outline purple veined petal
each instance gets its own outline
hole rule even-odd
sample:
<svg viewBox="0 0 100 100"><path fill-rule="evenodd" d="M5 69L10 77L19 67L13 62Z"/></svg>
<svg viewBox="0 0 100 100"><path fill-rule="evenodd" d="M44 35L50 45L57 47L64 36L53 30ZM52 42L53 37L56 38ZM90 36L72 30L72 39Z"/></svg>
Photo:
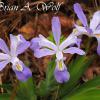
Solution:
<svg viewBox="0 0 100 100"><path fill-rule="evenodd" d="M100 24L100 11L96 11L93 16L92 20L90 22L90 29L92 29L94 31L97 29Z"/></svg>
<svg viewBox="0 0 100 100"><path fill-rule="evenodd" d="M99 56L100 54L100 38L97 38L98 45L97 48L97 52Z"/></svg>
<svg viewBox="0 0 100 100"><path fill-rule="evenodd" d="M41 47L45 47L49 48L53 50L56 50L57 49L56 45L52 42L46 39L43 35L39 35L39 40L40 38L39 44Z"/></svg>
<svg viewBox="0 0 100 100"><path fill-rule="evenodd" d="M37 37L35 39L34 37L31 41L31 43L30 48L34 51L37 49L41 48L39 44L40 39Z"/></svg>
<svg viewBox="0 0 100 100"><path fill-rule="evenodd" d="M24 42L19 44L16 51L16 55L23 53L30 45L30 42L26 41Z"/></svg>
<svg viewBox="0 0 100 100"><path fill-rule="evenodd" d="M74 4L74 11L77 15L78 17L81 21L84 26L84 27L88 27L87 20L87 19L79 3L75 3L77 4Z"/></svg>
<svg viewBox="0 0 100 100"><path fill-rule="evenodd" d="M3 60L5 61L0 61L0 71L4 69L3 68L7 67L5 66L10 62L7 60Z"/></svg>
<svg viewBox="0 0 100 100"><path fill-rule="evenodd" d="M60 71L58 68L58 64L56 64L56 67L54 72L54 76L57 82L59 83L63 83L68 81L70 77L70 76L69 72L68 72L66 67L64 63L63 64L64 69Z"/></svg>
<svg viewBox="0 0 100 100"><path fill-rule="evenodd" d="M65 53L76 54L74 53L81 55L85 55L85 52L82 50L76 47L71 47L62 51Z"/></svg>
<svg viewBox="0 0 100 100"><path fill-rule="evenodd" d="M54 55L56 52L52 50L45 48L41 49L36 49L34 52L34 56L38 58L39 58L50 55Z"/></svg>
<svg viewBox="0 0 100 100"><path fill-rule="evenodd" d="M99 24L96 29L96 30L100 30L100 24Z"/></svg>
<svg viewBox="0 0 100 100"><path fill-rule="evenodd" d="M15 70L15 68L13 68L17 66L12 66L14 67L12 67L18 79L19 80L24 82L27 81L28 78L32 77L32 73L30 69L24 65L25 64L21 61L19 61L19 66L20 64L23 68L23 70L21 71Z"/></svg>
<svg viewBox="0 0 100 100"><path fill-rule="evenodd" d="M55 41L58 46L60 42L61 30L61 26L60 22L59 17L53 17L52 20L52 30Z"/></svg>
<svg viewBox="0 0 100 100"><path fill-rule="evenodd" d="M9 54L9 50L4 40L0 38L0 49L5 53Z"/></svg>
<svg viewBox="0 0 100 100"><path fill-rule="evenodd" d="M10 56L8 54L0 53L0 61L6 60L10 60Z"/></svg>
<svg viewBox="0 0 100 100"><path fill-rule="evenodd" d="M67 38L67 39L63 41L59 47L59 48L61 51L65 49L67 47L73 44L76 44L77 42L77 38L74 34L70 34Z"/></svg>

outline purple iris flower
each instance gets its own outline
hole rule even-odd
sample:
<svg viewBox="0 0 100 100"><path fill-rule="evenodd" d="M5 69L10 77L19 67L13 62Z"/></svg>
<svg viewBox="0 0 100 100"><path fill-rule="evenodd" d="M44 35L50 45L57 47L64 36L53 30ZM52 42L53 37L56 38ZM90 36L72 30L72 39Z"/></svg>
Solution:
<svg viewBox="0 0 100 100"><path fill-rule="evenodd" d="M68 73L67 68L65 64L64 63L64 58L63 53L67 53L74 54L76 53L80 55L84 55L85 53L84 51L76 47L72 47L71 44L72 45L77 43L77 37L71 34L72 35L69 35L67 39L66 39L61 43L60 44L61 30L61 25L58 17L53 17L52 22L52 30L55 42L55 43L52 42L46 39L44 36L40 35L38 36L40 37L33 38L31 41L31 48L34 52L34 56L38 58L43 57L48 55L52 55L56 54L56 67L54 73L55 79L58 81L56 82L63 83L69 80L70 76L69 71ZM71 47L69 47L70 45Z"/></svg>
<svg viewBox="0 0 100 100"><path fill-rule="evenodd" d="M90 24L89 26L85 15L80 5L81 4L76 3L75 5L74 3L74 10L81 22L82 22L83 26L84 27L80 26L79 26L75 24L76 29L74 29L75 31L73 32L75 32L77 36L84 34L89 36L90 37L95 37L96 38L98 42L97 52L100 56L100 10L95 12L92 19L90 20Z"/></svg>
<svg viewBox="0 0 100 100"><path fill-rule="evenodd" d="M11 45L10 46L10 51L6 44L4 40L0 38L0 50L2 50L2 52L0 52L0 71L4 69L2 68L5 68L7 64L11 62L12 64L12 68L14 71L17 77L20 81L26 81L30 76L31 78L32 74L29 68L28 69L20 59L19 61L18 55L22 53L30 46L30 42L26 41L23 37L22 35L15 36L11 34L10 35L10 41Z"/></svg>

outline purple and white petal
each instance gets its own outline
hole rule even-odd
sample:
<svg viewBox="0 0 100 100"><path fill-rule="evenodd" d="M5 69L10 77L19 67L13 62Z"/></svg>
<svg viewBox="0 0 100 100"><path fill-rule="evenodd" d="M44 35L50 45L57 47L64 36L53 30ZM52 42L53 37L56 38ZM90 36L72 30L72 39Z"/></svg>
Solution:
<svg viewBox="0 0 100 100"><path fill-rule="evenodd" d="M79 3L75 3L77 4L74 4L74 11L77 15L78 17L81 21L84 26L84 27L88 27L87 20L87 19Z"/></svg>
<svg viewBox="0 0 100 100"><path fill-rule="evenodd" d="M21 61L19 61L19 65L23 67L23 70L21 71L15 70L15 68L14 67L17 67L15 66L13 66L13 68L16 75L18 79L19 80L24 82L27 81L28 78L32 77L32 73L30 69L24 65L25 64Z"/></svg>
<svg viewBox="0 0 100 100"><path fill-rule="evenodd" d="M36 49L34 52L34 56L38 58L39 58L50 55L54 55L56 52L52 50L45 48L41 48L43 49Z"/></svg>
<svg viewBox="0 0 100 100"><path fill-rule="evenodd" d="M49 48L53 50L56 50L57 49L55 44L52 42L46 39L43 35L39 35L39 40L40 38L39 44L42 48L43 47Z"/></svg>
<svg viewBox="0 0 100 100"><path fill-rule="evenodd" d="M82 40L83 39L78 38L77 41L76 45L77 45L79 49L82 41Z"/></svg>
<svg viewBox="0 0 100 100"><path fill-rule="evenodd" d="M60 22L59 17L53 17L52 20L52 30L54 38L55 41L58 46L60 42L61 30L61 26Z"/></svg>
<svg viewBox="0 0 100 100"><path fill-rule="evenodd" d="M21 41L20 36L15 36L11 34L10 33L10 37L11 45L10 44L11 54L12 56L16 56L16 53L17 47Z"/></svg>
<svg viewBox="0 0 100 100"><path fill-rule="evenodd" d="M64 69L62 71L58 69L58 64L57 64L54 72L54 76L57 82L59 83L63 83L68 81L70 77L70 75L64 63L63 65Z"/></svg>
<svg viewBox="0 0 100 100"><path fill-rule="evenodd" d="M19 44L16 51L16 55L23 53L28 47L29 49L30 43L31 42L26 41L24 42Z"/></svg>
<svg viewBox="0 0 100 100"><path fill-rule="evenodd" d="M0 61L0 71L4 69L3 68L7 67L5 66L10 62L7 60L3 60L5 61Z"/></svg>
<svg viewBox="0 0 100 100"><path fill-rule="evenodd" d="M99 56L100 54L100 36L99 38L97 38L98 45L97 48L97 52Z"/></svg>
<svg viewBox="0 0 100 100"><path fill-rule="evenodd" d="M90 29L94 30L93 31L97 29L100 24L100 10L98 11L96 11L93 16L92 20L90 22Z"/></svg>
<svg viewBox="0 0 100 100"><path fill-rule="evenodd" d="M96 28L96 30L100 30L100 23Z"/></svg>
<svg viewBox="0 0 100 100"><path fill-rule="evenodd" d="M1 49L4 53L9 54L9 50L4 40L0 38L0 51Z"/></svg>
<svg viewBox="0 0 100 100"><path fill-rule="evenodd" d="M31 43L30 48L34 51L37 49L41 48L39 44L40 39L37 37L35 39L34 37L31 41Z"/></svg>
<svg viewBox="0 0 100 100"><path fill-rule="evenodd" d="M67 38L67 39L63 41L59 47L59 48L61 51L65 49L67 47L73 44L76 44L77 42L77 38L74 34L70 34Z"/></svg>
<svg viewBox="0 0 100 100"><path fill-rule="evenodd" d="M62 51L65 53L76 54L74 53L81 55L85 55L85 52L82 50L76 47L71 47Z"/></svg>
<svg viewBox="0 0 100 100"><path fill-rule="evenodd" d="M10 60L10 56L8 54L0 53L0 61L6 60Z"/></svg>

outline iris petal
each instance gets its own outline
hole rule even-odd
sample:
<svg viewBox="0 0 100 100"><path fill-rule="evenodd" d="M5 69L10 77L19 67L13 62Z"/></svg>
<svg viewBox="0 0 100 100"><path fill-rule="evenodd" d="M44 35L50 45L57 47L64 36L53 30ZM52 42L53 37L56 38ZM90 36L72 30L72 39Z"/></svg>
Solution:
<svg viewBox="0 0 100 100"><path fill-rule="evenodd" d="M53 17L52 20L52 30L56 44L59 45L61 33L61 26L60 21L58 17Z"/></svg>
<svg viewBox="0 0 100 100"><path fill-rule="evenodd" d="M59 63L56 64L56 67L54 73L55 78L58 83L63 83L68 81L70 77L70 76L69 72L68 72L66 67L64 63L62 61L62 66L63 64L62 68L63 66L63 70L60 70L59 67Z"/></svg>
<svg viewBox="0 0 100 100"><path fill-rule="evenodd" d="M65 53L76 54L74 53L81 55L85 55L85 52L82 50L76 47L71 47L62 51Z"/></svg>
<svg viewBox="0 0 100 100"><path fill-rule="evenodd" d="M100 55L100 38L97 38L98 43L97 50L98 55Z"/></svg>
<svg viewBox="0 0 100 100"><path fill-rule="evenodd" d="M78 17L81 21L84 26L84 27L88 27L87 20L87 19L79 3L75 3L77 4L74 4L74 10Z"/></svg>
<svg viewBox="0 0 100 100"><path fill-rule="evenodd" d="M45 48L41 49L36 49L34 52L34 56L38 58L45 57L43 56L51 55L55 54L55 51Z"/></svg>
<svg viewBox="0 0 100 100"><path fill-rule="evenodd" d="M16 75L19 80L24 82L27 81L28 78L32 77L32 73L30 69L24 65L25 64L21 61L19 61L19 66L20 64L23 68L23 70L21 71L15 70L14 67L15 67L17 66L13 66L13 68Z"/></svg>
<svg viewBox="0 0 100 100"><path fill-rule="evenodd" d="M10 62L6 60L5 61L1 61L0 64L0 71L3 70L4 67L5 69L6 65Z"/></svg>
<svg viewBox="0 0 100 100"><path fill-rule="evenodd" d="M4 40L0 38L0 49L5 53L9 54L9 50Z"/></svg>
<svg viewBox="0 0 100 100"><path fill-rule="evenodd" d="M43 47L49 48L53 50L56 50L56 45L52 42L46 39L43 35L39 35L39 40L40 38L39 44L42 48Z"/></svg>
<svg viewBox="0 0 100 100"><path fill-rule="evenodd" d="M91 21L90 22L90 27L93 31L97 29L100 24L100 11L96 11L98 12L95 12Z"/></svg>
<svg viewBox="0 0 100 100"><path fill-rule="evenodd" d="M31 41L31 43L30 48L34 51L40 48L41 46L39 44L40 39L37 37L35 39L34 37Z"/></svg>
<svg viewBox="0 0 100 100"><path fill-rule="evenodd" d="M70 34L72 35L69 35L67 39L62 42L59 48L61 51L65 49L67 47L73 44L76 44L77 42L77 38L74 34Z"/></svg>

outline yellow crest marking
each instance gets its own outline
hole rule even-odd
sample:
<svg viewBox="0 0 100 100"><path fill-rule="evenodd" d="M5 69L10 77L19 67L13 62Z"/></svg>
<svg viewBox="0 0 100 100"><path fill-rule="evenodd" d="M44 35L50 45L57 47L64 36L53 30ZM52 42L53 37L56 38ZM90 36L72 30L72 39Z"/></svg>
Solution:
<svg viewBox="0 0 100 100"><path fill-rule="evenodd" d="M23 69L23 67L19 64L17 62L16 67L16 68L18 71L22 71Z"/></svg>

